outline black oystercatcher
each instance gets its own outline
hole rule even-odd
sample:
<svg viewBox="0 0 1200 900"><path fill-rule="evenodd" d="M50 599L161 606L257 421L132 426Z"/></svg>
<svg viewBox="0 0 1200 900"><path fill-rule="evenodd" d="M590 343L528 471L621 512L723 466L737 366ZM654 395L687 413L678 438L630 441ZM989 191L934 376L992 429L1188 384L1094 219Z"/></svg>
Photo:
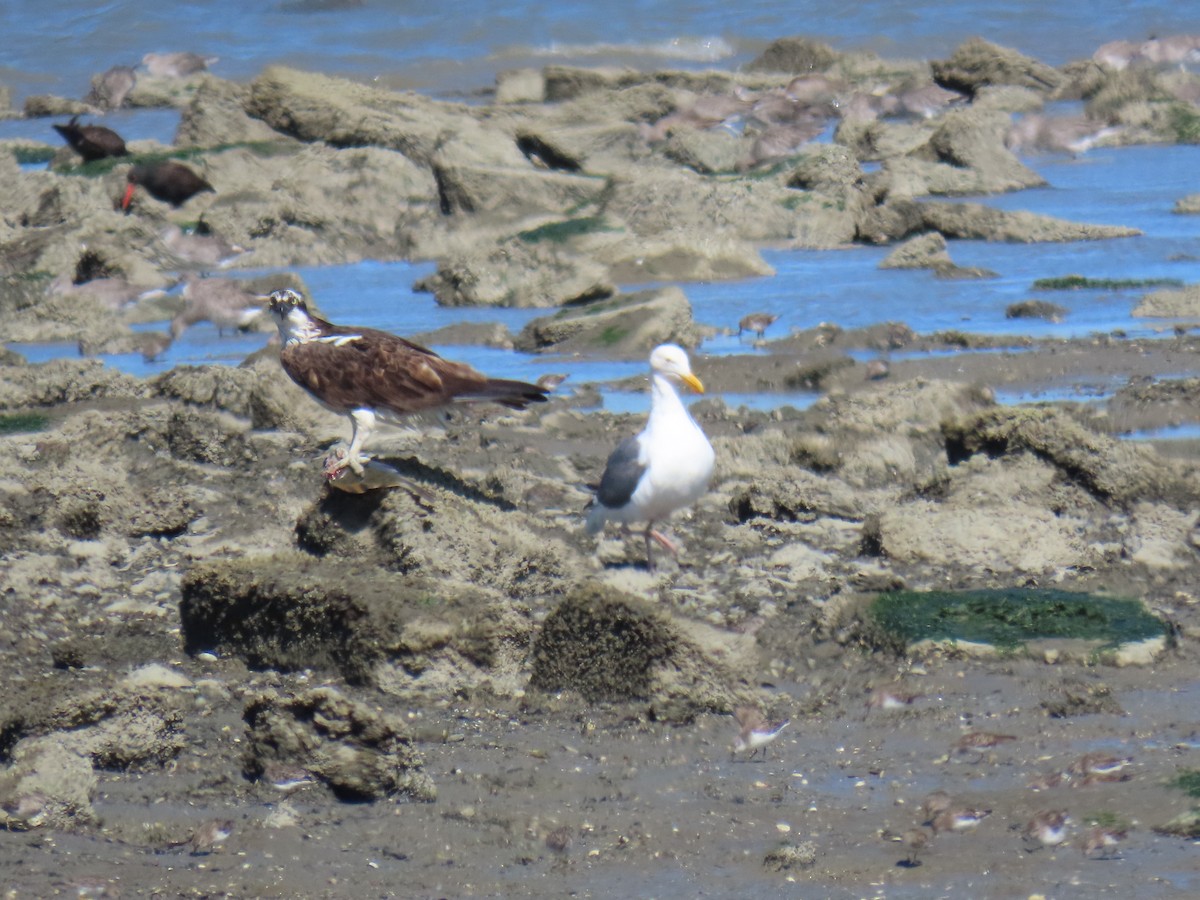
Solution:
<svg viewBox="0 0 1200 900"><path fill-rule="evenodd" d="M81 155L86 163L109 157L116 157L128 155L124 140L114 131L104 126L91 124L87 125L78 124L78 114L65 125L56 124L52 126L74 150Z"/></svg>
<svg viewBox="0 0 1200 900"><path fill-rule="evenodd" d="M187 167L174 161L167 160L154 163L133 166L127 175L128 183L121 205L123 210L128 210L136 186L140 185L156 199L178 207L196 194L205 191L215 191L212 185Z"/></svg>

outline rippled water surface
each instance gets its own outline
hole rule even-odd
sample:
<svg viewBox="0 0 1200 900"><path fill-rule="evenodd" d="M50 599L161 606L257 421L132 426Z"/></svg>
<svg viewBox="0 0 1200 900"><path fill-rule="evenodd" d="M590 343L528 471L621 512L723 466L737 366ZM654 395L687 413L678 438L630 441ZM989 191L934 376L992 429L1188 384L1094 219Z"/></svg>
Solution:
<svg viewBox="0 0 1200 900"><path fill-rule="evenodd" d="M1107 39L1200 29L1200 8L1106 0L1091 4L869 2L847 5L825 1L806 4L802 30L792 9L771 4L645 3L616 0L605 5L473 2L454 5L454 16L420 4L382 0L321 12L318 2L163 4L120 2L98 4L52 0L37 5L11 2L2 5L8 37L0 50L0 81L20 96L42 91L81 96L91 75L115 63L136 64L147 51L188 49L217 56L216 74L247 79L276 61L441 94L487 87L499 69L560 59L590 64L613 61L646 67L670 65L736 67L756 55L769 39L803 30L842 49L871 48L883 54L934 57L948 53L964 38L976 33L1055 63L1085 56ZM1085 157L1043 156L1026 160L1046 178L1048 187L981 199L992 206L1037 212L1090 223L1130 225L1144 231L1141 237L1086 243L1022 245L959 241L949 247L955 263L992 269L998 276L978 281L940 280L927 271L881 271L877 266L891 248L860 248L827 252L765 250L775 276L732 282L683 285L699 322L729 330L748 311L779 314L769 338L829 321L847 328L900 320L921 333L957 328L979 333L1071 337L1120 330L1137 337L1168 333L1172 322L1132 317L1141 290L1034 291L1034 280L1071 273L1101 278L1200 280L1200 217L1173 214L1173 201L1196 190L1200 147L1148 147L1095 150ZM367 263L299 271L324 310L335 320L414 334L462 321L500 321L515 333L542 310L440 309L430 295L412 293L412 282L432 270L432 263ZM219 336L213 327L199 324L152 364L135 355L109 357L107 361L139 376L185 363L235 363L266 340L265 334ZM626 377L630 365L545 360L484 348L441 348L501 375L522 376L571 366L572 384ZM178 116L171 110L117 112L106 119L130 138L172 139ZM1069 310L1061 322L1005 318L1006 306L1029 297L1049 300ZM45 120L0 122L0 137L48 138ZM746 343L724 332L705 342L704 353L754 353ZM32 362L73 352L72 346L18 347ZM617 394L605 401L622 407Z"/></svg>

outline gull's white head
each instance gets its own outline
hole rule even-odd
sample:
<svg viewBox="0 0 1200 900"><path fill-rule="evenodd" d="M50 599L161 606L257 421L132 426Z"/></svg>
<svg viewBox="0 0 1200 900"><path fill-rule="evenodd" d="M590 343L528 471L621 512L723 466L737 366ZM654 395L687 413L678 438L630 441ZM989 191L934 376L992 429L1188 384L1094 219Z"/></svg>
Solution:
<svg viewBox="0 0 1200 900"><path fill-rule="evenodd" d="M685 384L698 393L704 393L704 387L700 380L692 373L686 352L679 346L672 344L663 344L654 349L650 356L650 365L653 373L663 375L673 382Z"/></svg>

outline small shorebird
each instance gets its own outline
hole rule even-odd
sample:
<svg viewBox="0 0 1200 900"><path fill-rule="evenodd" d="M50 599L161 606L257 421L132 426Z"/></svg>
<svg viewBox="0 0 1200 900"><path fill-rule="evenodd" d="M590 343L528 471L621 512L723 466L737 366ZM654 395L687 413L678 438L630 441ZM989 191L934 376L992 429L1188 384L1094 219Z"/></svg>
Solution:
<svg viewBox="0 0 1200 900"><path fill-rule="evenodd" d="M890 367L887 361L882 359L877 358L867 362L864 369L865 379L874 381L883 379L888 377L890 373Z"/></svg>
<svg viewBox="0 0 1200 900"><path fill-rule="evenodd" d="M101 125L92 124L80 125L76 114L66 125L56 124L52 126L86 163L109 157L116 157L128 155L124 140L113 130Z"/></svg>
<svg viewBox="0 0 1200 900"><path fill-rule="evenodd" d="M219 61L219 57L204 57L192 52L146 53L141 61L151 76L162 77L183 78L206 70L211 65Z"/></svg>
<svg viewBox="0 0 1200 900"><path fill-rule="evenodd" d="M748 750L750 751L747 761L752 760L761 748L764 760L767 755L767 747L790 723L790 719L777 724L770 724L761 711L754 707L737 707L733 713L740 729L732 745L732 755Z"/></svg>
<svg viewBox="0 0 1200 900"><path fill-rule="evenodd" d="M186 305L173 317L170 326L171 339L177 340L189 326L206 320L217 326L219 334L223 335L226 328L244 330L264 315L264 309L258 295L245 289L237 281L223 278L196 278L188 276L182 294Z"/></svg>
<svg viewBox="0 0 1200 900"><path fill-rule="evenodd" d="M204 179L186 166L171 160L166 160L155 163L134 165L127 174L127 186L121 202L121 209L128 211L136 187L141 186L154 198L178 207L197 194L203 192L215 192L215 188Z"/></svg>
<svg viewBox="0 0 1200 900"><path fill-rule="evenodd" d="M302 766L283 763L271 763L264 768L259 781L284 794L290 794L305 787L315 784L316 780L308 769Z"/></svg>
<svg viewBox="0 0 1200 900"><path fill-rule="evenodd" d="M546 834L544 841L547 848L555 852L564 854L569 851L573 843L574 837L573 830L568 826L563 825Z"/></svg>
<svg viewBox="0 0 1200 900"><path fill-rule="evenodd" d="M205 823L198 827L191 837L185 840L170 842L168 846L173 847L189 846L191 855L205 855L211 853L231 835L234 829L234 822L230 820L223 820L217 819Z"/></svg>
<svg viewBox="0 0 1200 900"><path fill-rule="evenodd" d="M651 409L645 426L640 433L625 439L610 455L595 495L587 509L586 529L591 534L597 534L609 520L620 523L646 522L645 542L648 571L654 569L651 541L656 541L675 557L679 548L653 526L675 512L696 502L706 491L714 468L715 456L712 446L677 394L675 385L683 384L702 394L704 386L692 372L685 350L673 344L663 344L650 354L651 382Z"/></svg>
<svg viewBox="0 0 1200 900"><path fill-rule="evenodd" d="M894 686L881 686L871 691L866 702L867 708L872 709L891 710L904 708L912 705L922 695L906 692Z"/></svg>
<svg viewBox="0 0 1200 900"><path fill-rule="evenodd" d="M1127 830L1112 827L1096 826L1091 829L1084 838L1081 847L1083 855L1090 857L1100 850L1100 856L1094 858L1107 859L1113 858L1112 853L1127 835Z"/></svg>
<svg viewBox="0 0 1200 900"><path fill-rule="evenodd" d="M171 224L160 233L160 238L168 251L180 260L199 269L224 269L240 255L246 252L243 247L232 244L215 234L201 234L184 232L179 226Z"/></svg>
<svg viewBox="0 0 1200 900"><path fill-rule="evenodd" d="M1067 825L1072 821L1065 810L1043 810L1034 815L1027 824L1023 832L1026 850L1030 852L1046 847L1054 847L1063 843L1067 837Z"/></svg>
<svg viewBox="0 0 1200 900"><path fill-rule="evenodd" d="M738 337L740 338L744 331L749 331L754 332L760 340L763 338L766 329L779 319L778 315L763 313L752 313L743 317L739 322Z"/></svg>
<svg viewBox="0 0 1200 900"><path fill-rule="evenodd" d="M893 832L884 832L882 836L889 841L906 844L909 851L908 856L898 864L905 867L914 868L922 864L917 856L927 845L932 838L932 834L921 827L915 827L898 834Z"/></svg>
<svg viewBox="0 0 1200 900"><path fill-rule="evenodd" d="M84 99L85 103L103 110L113 110L122 107L128 95L136 85L136 72L131 66L117 65L100 74L91 77L91 90Z"/></svg>
<svg viewBox="0 0 1200 900"><path fill-rule="evenodd" d="M1118 757L1102 752L1092 752L1083 755L1070 764L1066 771L1069 776L1090 779L1094 782L1109 781L1121 781L1130 779L1130 774L1124 771L1133 761L1133 757Z"/></svg>
<svg viewBox="0 0 1200 900"><path fill-rule="evenodd" d="M924 817L923 824L929 824L935 816L953 807L954 801L950 794L943 790L935 790L925 797L921 806L921 810Z"/></svg>
<svg viewBox="0 0 1200 900"><path fill-rule="evenodd" d="M987 732L971 732L961 736L953 745L953 752L961 755L973 752L978 754L977 762L983 760L983 750L993 748L1004 742L1016 741L1017 737L1013 735L1006 735Z"/></svg>
<svg viewBox="0 0 1200 900"><path fill-rule="evenodd" d="M985 818L991 814L991 810L967 807L951 807L941 811L933 817L930 824L935 836L943 831L961 832L973 829Z"/></svg>

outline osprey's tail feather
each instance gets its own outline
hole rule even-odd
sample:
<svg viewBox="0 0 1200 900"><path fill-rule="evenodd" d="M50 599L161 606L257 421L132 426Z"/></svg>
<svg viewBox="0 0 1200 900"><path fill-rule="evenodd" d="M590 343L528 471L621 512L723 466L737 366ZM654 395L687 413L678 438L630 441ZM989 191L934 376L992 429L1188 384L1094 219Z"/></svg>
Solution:
<svg viewBox="0 0 1200 900"><path fill-rule="evenodd" d="M509 408L519 410L525 409L532 402L546 402L548 390L533 384L511 379L487 379L489 380L478 388L455 399L462 400L483 400L496 403Z"/></svg>

